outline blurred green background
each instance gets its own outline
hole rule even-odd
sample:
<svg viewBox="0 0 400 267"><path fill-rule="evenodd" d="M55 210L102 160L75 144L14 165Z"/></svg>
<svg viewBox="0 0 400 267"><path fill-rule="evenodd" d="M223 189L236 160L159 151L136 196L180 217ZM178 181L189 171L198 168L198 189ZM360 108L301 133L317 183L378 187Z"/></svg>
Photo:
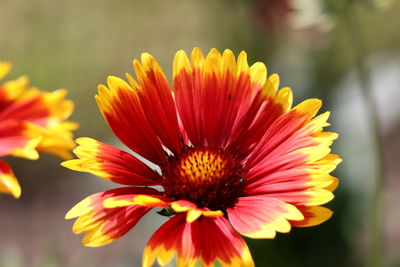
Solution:
<svg viewBox="0 0 400 267"><path fill-rule="evenodd" d="M179 48L190 52L196 45L206 53L210 48L231 49L236 53L246 49L251 64L257 61L265 62L270 73L279 72L282 86L292 87L296 103L311 97L322 98L325 104L322 111L332 110L331 130L342 134L333 149L345 160L334 173L341 181L334 200L327 205L336 212L332 219L318 227L293 229L290 234L278 234L275 240L247 240L257 266L301 267L316 266L373 266L371 255L375 241L383 245L377 253L381 259L379 266L400 266L400 33L400 1L346 0L227 0L223 1L165 0L93 0L89 1L67 0L0 0L0 60L13 62L13 70L6 80L28 74L32 85L48 91L60 88L69 88L69 96L77 105L72 119L82 124L75 136L89 136L110 144L120 146L99 113L94 100L97 84L105 82L108 75L123 77L126 72L133 73L131 62L143 52L149 52L158 59L167 76L171 77L173 56ZM162 223L163 218L151 212L128 234L116 242L101 248L86 248L80 244L81 237L71 233L72 221L63 220L66 211L85 196L115 186L93 176L67 170L59 166L60 160L43 154L38 162L6 157L22 186L23 194L19 201L0 194L0 267L36 266L139 266L143 249L152 232ZM378 112L371 114L371 102L364 101L367 90ZM375 240L374 219L382 232ZM384 167L384 176L378 176L380 165ZM373 201L378 192L383 202Z"/></svg>

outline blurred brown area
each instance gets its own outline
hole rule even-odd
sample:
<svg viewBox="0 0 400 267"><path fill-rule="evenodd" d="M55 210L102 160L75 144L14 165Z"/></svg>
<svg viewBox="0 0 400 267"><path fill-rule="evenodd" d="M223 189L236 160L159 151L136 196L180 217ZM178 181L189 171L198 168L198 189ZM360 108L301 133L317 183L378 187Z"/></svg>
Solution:
<svg viewBox="0 0 400 267"><path fill-rule="evenodd" d="M400 177L400 111L398 102L400 95L400 53L400 3L395 1L389 9L376 9L376 1L298 1L293 7L290 1L273 5L278 1L244 0L225 1L165 0L96 0L81 1L73 0L58 1L44 0L2 0L0 4L0 60L13 62L13 70L5 80L28 74L32 85L48 91L60 88L69 88L69 96L77 105L72 119L81 124L76 136L89 136L116 146L120 145L109 129L98 110L94 100L97 84L106 82L107 75L123 77L126 72L133 73L132 59L140 57L141 52L149 52L158 59L167 76L171 78L173 53L182 48L188 52L197 45L206 53L212 46L220 49L229 48L237 53L242 50L247 50L250 63L257 61L265 62L270 73L279 72L282 86L292 86L296 103L311 97L323 98L324 104L323 111L332 110L332 127L328 130L340 132L341 136L332 149L345 159L334 174L342 179L334 201L328 205L336 213L331 220L318 227L294 230L289 234L279 234L275 240L248 240L257 266L362 266L366 264L369 216L369 202L373 188L373 174L376 167L370 128L355 72L355 49L349 36L348 13L356 17L365 48L365 59L377 100L384 139L386 176L384 182L383 222L384 226L385 266L400 266L400 212L399 207ZM87 248L81 245L81 237L71 233L72 221L63 220L65 213L77 202L90 194L117 186L93 176L68 170L60 166L60 160L43 154L38 161L9 158L5 159L13 168L21 184L23 192L21 199L15 200L6 195L0 195L0 267L41 266L139 266L143 249L152 232L162 223L163 218L151 211L128 235L109 245L99 248ZM282 12L282 6L291 8L290 16L274 16ZM349 9L339 3L356 2L355 8ZM318 2L327 3L321 10ZM275 27L281 18L282 26Z"/></svg>
<svg viewBox="0 0 400 267"><path fill-rule="evenodd" d="M390 258L399 258L400 248L400 209L399 205L400 201L400 176L399 178L400 170L400 166L399 162L400 156L400 122L397 122L393 129L385 135L385 145L387 162L386 162L388 170L384 188L385 194L384 200L387 205L384 211L385 230L386 241L385 245L389 255L387 256Z"/></svg>

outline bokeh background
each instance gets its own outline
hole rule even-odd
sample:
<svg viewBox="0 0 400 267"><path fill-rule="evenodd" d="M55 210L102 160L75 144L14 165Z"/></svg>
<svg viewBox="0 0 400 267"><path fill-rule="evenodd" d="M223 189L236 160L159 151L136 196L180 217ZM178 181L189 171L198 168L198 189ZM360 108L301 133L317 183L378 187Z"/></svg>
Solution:
<svg viewBox="0 0 400 267"><path fill-rule="evenodd" d="M265 62L270 73L280 73L282 85L292 87L296 103L311 97L321 98L324 102L323 111L332 110L330 131L339 132L341 136L332 149L345 159L334 173L341 181L334 200L326 206L336 211L332 219L318 227L293 229L290 234L278 234L275 240L247 240L257 266L301 267L318 266L400 266L400 14L400 1L364 0L229 0L222 1L168 0L63 0L0 0L0 60L12 61L14 68L6 80L28 74L32 85L48 91L60 88L69 88L69 96L77 105L72 119L81 124L75 136L89 136L116 146L122 146L111 132L99 113L94 100L97 84L105 83L107 75L124 76L125 72L133 73L131 62L143 52L149 52L157 58L167 75L171 77L173 56L178 49L189 51L196 45L206 52L214 46L220 50L230 48L236 53L246 49L251 64L257 61ZM15 200L7 195L0 195L0 267L44 266L140 266L142 251L151 233L165 220L151 211L132 231L116 242L101 248L86 248L81 245L81 237L71 233L72 221L63 220L66 211L85 196L115 186L94 176L70 171L59 166L60 160L43 154L38 161L9 158L4 159L12 165L24 191L21 199Z"/></svg>

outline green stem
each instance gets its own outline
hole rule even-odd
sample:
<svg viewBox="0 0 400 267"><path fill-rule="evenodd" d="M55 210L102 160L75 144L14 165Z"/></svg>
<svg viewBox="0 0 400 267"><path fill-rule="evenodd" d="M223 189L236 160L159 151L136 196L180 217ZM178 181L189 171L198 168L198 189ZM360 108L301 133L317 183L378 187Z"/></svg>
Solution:
<svg viewBox="0 0 400 267"><path fill-rule="evenodd" d="M383 245L384 241L383 232L383 195L385 171L384 164L384 146L377 106L373 92L370 74L366 63L367 53L361 30L356 15L357 11L350 8L345 13L348 31L355 58L355 66L359 80L370 126L374 155L375 168L374 185L370 202L370 211L369 232L370 236L368 245L367 266L374 267L379 267L383 266Z"/></svg>

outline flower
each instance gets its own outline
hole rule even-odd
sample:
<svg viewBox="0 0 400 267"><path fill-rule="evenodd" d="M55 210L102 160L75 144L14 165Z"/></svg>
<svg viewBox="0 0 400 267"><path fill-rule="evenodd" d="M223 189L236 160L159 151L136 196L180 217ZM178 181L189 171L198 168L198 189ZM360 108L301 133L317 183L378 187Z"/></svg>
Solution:
<svg viewBox="0 0 400 267"><path fill-rule="evenodd" d="M10 155L34 160L39 158L38 151L49 153L64 159L69 159L73 157L70 151L75 145L71 131L77 128L78 124L68 121L64 121L69 117L73 110L73 104L70 100L65 100L66 90L59 90L52 92L42 92L35 88L28 88L28 80L25 76L20 78L0 84L0 156L6 156ZM21 188L9 165L0 159L0 192L10 194L16 198L19 198L21 194ZM0 80L11 70L11 64L6 62L0 62Z"/></svg>
<svg viewBox="0 0 400 267"><path fill-rule="evenodd" d="M167 264L177 254L177 266L194 266L198 262L202 262L203 266L214 266L213 261L218 261L224 266L254 266L250 252L241 235L253 238L274 238L277 232L288 233L293 225L297 227L318 225L331 217L332 211L322 206L333 198L332 192L338 184L338 179L329 175L341 160L337 155L330 154L330 146L338 134L330 132L323 132L323 127L328 126L329 111L315 117L321 106L321 100L309 99L292 108L292 92L288 87L278 90L279 78L275 73L268 77L265 64L258 62L249 67L245 52L241 52L237 59L229 49L222 54L213 48L205 58L199 48L192 50L191 62L183 51L177 52L173 65L173 93L157 61L147 53L142 54L141 61L133 60L138 83L127 73L128 83L116 77L108 77L108 87L99 85L96 97L99 108L113 131L124 144L139 155L157 165L157 168L122 150L89 138L79 138L74 152L78 158L64 162L63 166L77 171L88 172L115 183L127 186L94 194L81 201L66 214L67 219L78 217L73 227L75 234L86 233L82 244L95 247L107 244L119 238L136 225L140 218L153 208L160 208L159 214L172 217L153 234L144 250L143 267L151 266L157 258L161 265Z"/></svg>

